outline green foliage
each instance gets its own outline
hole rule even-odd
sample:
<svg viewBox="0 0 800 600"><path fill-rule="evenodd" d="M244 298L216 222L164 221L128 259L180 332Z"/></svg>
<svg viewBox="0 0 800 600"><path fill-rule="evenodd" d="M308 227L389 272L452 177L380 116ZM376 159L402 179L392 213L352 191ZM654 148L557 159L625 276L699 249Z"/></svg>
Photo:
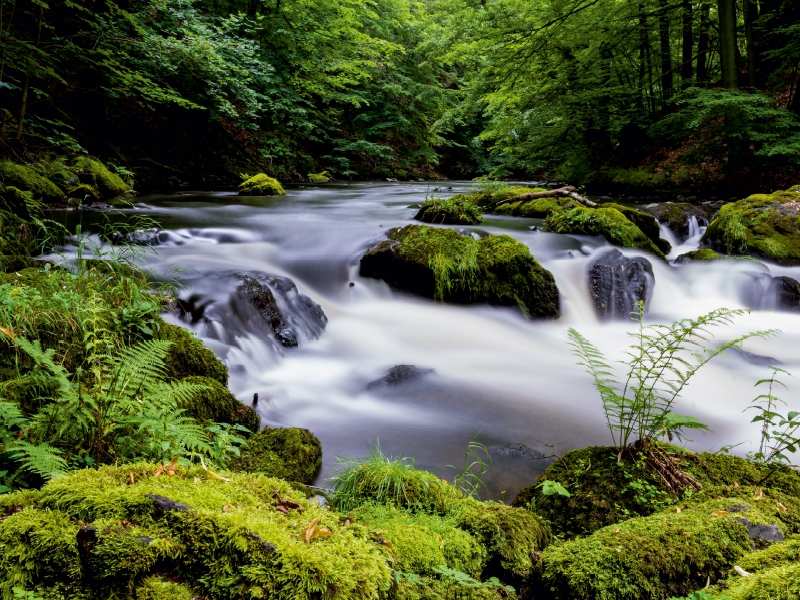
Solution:
<svg viewBox="0 0 800 600"><path fill-rule="evenodd" d="M726 350L739 347L744 340L754 337L769 338L779 333L774 330L752 332L717 345L711 346L712 328L730 325L735 318L748 312L743 310L718 309L694 319L683 319L669 325L657 324L644 326L644 304L640 302L633 317L638 323L638 332L628 334L636 340L626 353L628 358L620 362L628 368L622 380L618 379L600 351L574 329L569 330L569 342L580 363L592 376L601 398L608 425L615 447L621 452L636 440L649 441L666 435L682 437L684 429L708 429L705 425L693 418L672 413L672 406L684 388L699 369Z"/></svg>
<svg viewBox="0 0 800 600"><path fill-rule="evenodd" d="M191 396L189 400L180 404L186 414L199 422L207 424L214 423L229 423L235 426L240 426L251 432L257 432L261 427L261 418L255 410L239 401L228 389L228 388L217 380L206 376L192 376L181 378L187 382L200 386L199 391Z"/></svg>
<svg viewBox="0 0 800 600"><path fill-rule="evenodd" d="M64 192L56 185L48 179L40 175L33 169L24 165L16 164L8 160L2 160L0 163L0 178L6 187L12 186L24 191L30 191L34 199L49 203L60 202L64 196Z"/></svg>
<svg viewBox="0 0 800 600"><path fill-rule="evenodd" d="M786 388L785 384L776 378L779 373L790 374L786 371L776 367L769 367L773 372L768 379L759 380L755 385L768 385L768 392L757 396L748 408L756 410L757 414L750 422L761 423L761 439L758 451L754 454L754 459L767 465L780 464L787 464L791 462L785 453L795 453L800 445L800 437L797 432L800 428L800 413L796 411L790 411L785 416L777 412L777 405L787 403L773 394L773 389L776 384Z"/></svg>
<svg viewBox="0 0 800 600"><path fill-rule="evenodd" d="M320 469L322 462L322 444L309 430L297 428L267 428L249 437L247 443L240 456L231 462L231 469L261 474L294 482L310 484Z"/></svg>
<svg viewBox="0 0 800 600"><path fill-rule="evenodd" d="M427 297L455 303L487 302L495 305L519 307L526 316L537 318L551 318L559 315L558 293L552 274L541 267L531 255L528 247L506 235L491 235L477 240L460 234L454 230L414 225L387 231L387 239L369 250L361 259L360 275L384 279L393 286Z"/></svg>
<svg viewBox="0 0 800 600"><path fill-rule="evenodd" d="M155 338L171 341L173 345L170 353L165 360L165 365L169 376L178 379L193 376L201 376L216 380L223 385L227 385L228 377L227 367L219 361L213 352L204 346L202 342L192 333L181 327L163 322L160 318L155 334Z"/></svg>
<svg viewBox="0 0 800 600"><path fill-rule="evenodd" d="M113 198L119 196L124 196L131 188L120 176L112 172L104 165L100 161L84 156L75 159L73 163L73 167L82 184L88 185L100 192L102 198Z"/></svg>
<svg viewBox="0 0 800 600"><path fill-rule="evenodd" d="M370 450L369 458L363 459L348 457L337 457L340 469L336 477L331 480L333 487L331 502L338 510L348 511L369 501L374 501L381 504L392 504L398 507L437 514L441 514L447 511L447 503L462 496L461 491L430 473L415 468L413 457L387 457L381 452L379 441Z"/></svg>
<svg viewBox="0 0 800 600"><path fill-rule="evenodd" d="M541 493L545 496L560 495L568 498L571 494L558 482L545 479L536 486L541 488Z"/></svg>
<svg viewBox="0 0 800 600"><path fill-rule="evenodd" d="M462 470L453 477L453 485L460 490L466 497L478 498L478 491L481 487L486 488L482 478L492 465L492 460L488 448L483 444L476 441L477 433L469 442L466 450ZM456 468L451 465L450 468Z"/></svg>

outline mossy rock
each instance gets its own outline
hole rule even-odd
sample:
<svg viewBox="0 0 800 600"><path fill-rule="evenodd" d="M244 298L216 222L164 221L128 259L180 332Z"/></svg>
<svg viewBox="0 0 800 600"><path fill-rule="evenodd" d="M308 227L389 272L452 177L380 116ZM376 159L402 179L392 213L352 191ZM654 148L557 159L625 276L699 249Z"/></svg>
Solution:
<svg viewBox="0 0 800 600"><path fill-rule="evenodd" d="M260 173L246 180L239 185L239 195L248 196L262 196L285 195L285 192L280 183L274 178L267 176L266 174Z"/></svg>
<svg viewBox="0 0 800 600"><path fill-rule="evenodd" d="M613 208L617 210L642 231L653 243L657 247L665 254L669 253L671 249L671 244L660 237L661 230L658 221L652 215L640 210L615 203L604 203L601 208Z"/></svg>
<svg viewBox="0 0 800 600"><path fill-rule="evenodd" d="M199 376L211 378L226 386L228 379L228 373L227 369L210 349L206 348L200 340L187 330L178 326L167 323L161 320L155 337L173 342L170 352L165 362L167 375L176 379L192 376Z"/></svg>
<svg viewBox="0 0 800 600"><path fill-rule="evenodd" d="M395 570L422 575L435 576L438 568L444 566L467 574L474 578L479 578L488 560L486 548L468 532L458 528L456 522L450 518L422 513L411 513L381 505L367 504L347 513L353 523L365 524L382 539L390 543L395 561Z"/></svg>
<svg viewBox="0 0 800 600"><path fill-rule="evenodd" d="M316 436L307 429L295 428L267 428L249 437L246 445L242 448L240 456L232 461L231 466L235 470L262 474L267 476L310 485L322 465L322 445Z"/></svg>
<svg viewBox="0 0 800 600"><path fill-rule="evenodd" d="M309 182L326 182L330 181L331 177L328 171L323 171L320 173L310 173L307 175Z"/></svg>
<svg viewBox="0 0 800 600"><path fill-rule="evenodd" d="M194 600L197 596L189 587L184 584L171 581L160 576L151 576L146 578L136 586L134 593L135 600Z"/></svg>
<svg viewBox="0 0 800 600"><path fill-rule="evenodd" d="M594 209L581 206L570 209L553 212L545 221L546 230L558 233L597 236L603 237L611 244L619 247L640 249L651 253L661 258L665 258L664 254L641 229L615 208L607 208L603 206Z"/></svg>
<svg viewBox="0 0 800 600"><path fill-rule="evenodd" d="M674 501L661 487L660 479L651 469L642 463L617 462L618 451L611 447L598 446L569 451L547 468L539 479L559 482L570 494L569 498L558 494L544 496L539 488L533 486L522 488L514 500L512 506L529 508L546 519L557 533L568 538L588 535L601 528L634 516L649 515Z"/></svg>
<svg viewBox="0 0 800 600"><path fill-rule="evenodd" d="M396 288L423 296L453 303L484 303L503 306L518 306L526 316L537 318L555 318L559 316L559 297L554 277L535 260L526 246L507 235L491 235L478 240L462 235L451 229L441 229L418 225L410 225L387 232L387 239L374 246L361 259L360 275L382 279Z"/></svg>
<svg viewBox="0 0 800 600"><path fill-rule="evenodd" d="M655 216L659 223L663 223L681 240L686 240L690 232L690 221L692 215L697 219L699 225L704 225L708 223L709 211L704 207L684 202L665 202L647 210Z"/></svg>
<svg viewBox="0 0 800 600"><path fill-rule="evenodd" d="M13 186L7 186L0 194L0 202L3 207L21 219L28 221L33 217L40 215L42 204L33 198L33 192L27 191L23 191Z"/></svg>
<svg viewBox="0 0 800 600"><path fill-rule="evenodd" d="M800 186L796 186L788 190L776 192L772 194L756 194L734 203L724 205L709 225L701 241L702 247L730 254L746 254L759 258L773 260L781 264L790 265L800 264Z"/></svg>
<svg viewBox="0 0 800 600"><path fill-rule="evenodd" d="M480 209L469 196L459 195L445 199L430 199L425 201L420 208L414 219L419 221L437 224L447 224L466 225L479 224L484 220Z"/></svg>
<svg viewBox="0 0 800 600"><path fill-rule="evenodd" d="M674 511L633 518L601 529L587 537L548 547L542 554L535 588L544 597L569 600L604 598L619 600L662 600L669 597L686 595L726 575L739 559L751 551L751 543L747 529L729 509L739 504L738 500L722 499L695 505L679 513ZM753 523L767 523L767 519L760 516L751 502L747 516Z"/></svg>
<svg viewBox="0 0 800 600"><path fill-rule="evenodd" d="M493 214L535 218L546 218L552 213L557 211L576 207L580 204L571 198L548 197L524 201L507 203L497 206L493 209Z"/></svg>
<svg viewBox="0 0 800 600"><path fill-rule="evenodd" d="M252 434L260 429L261 421L260 417L254 409L242 403L220 381L204 376L192 376L184 378L185 381L195 384L204 386L206 389L195 394L188 402L180 406L186 410L186 414L204 424L219 423L237 424L246 427Z"/></svg>
<svg viewBox="0 0 800 600"><path fill-rule="evenodd" d="M722 453L701 453L695 455L691 454L687 455L691 459L684 461L682 469L694 476L705 486L757 486L786 494L800 499L800 472L792 469L782 469L771 473L763 467L744 458Z"/></svg>
<svg viewBox="0 0 800 600"><path fill-rule="evenodd" d="M341 515L313 504L282 480L251 474L229 474L226 481L215 479L199 466L179 467L176 477L153 476L157 465L137 464L78 471L49 483L37 494L14 493L0 498L0 507L13 507L0 522L0 595L12 598L12 586L33 590L46 597L84 598L102 588L103 597L129 597L151 577L167 574L203 597L238 599L260 597L344 600L385 599L392 585L391 554L364 526L346 523ZM282 500L298 507L284 512L275 507ZM307 539L306 531L317 525L321 534Z"/></svg>
<svg viewBox="0 0 800 600"><path fill-rule="evenodd" d="M53 182L39 174L33 169L24 165L16 164L6 160L0 160L0 179L6 187L11 186L23 191L27 191L31 192L34 199L43 201L47 203L57 203L62 201L64 197L63 191Z"/></svg>
<svg viewBox="0 0 800 600"><path fill-rule="evenodd" d="M100 193L103 199L109 199L125 195L131 191L130 187L121 177L110 171L101 161L85 156L81 156L76 158L73 162L73 168L78 176L81 183L89 186Z"/></svg>
<svg viewBox="0 0 800 600"><path fill-rule="evenodd" d="M539 516L521 508L511 507L495 502L480 502L471 498L466 498L451 505L448 515L458 527L469 532L479 540L488 553L490 560L484 571L484 577L495 576L506 582L518 586L529 578L534 568L534 553L542 550L552 542L553 536L550 528Z"/></svg>
<svg viewBox="0 0 800 600"><path fill-rule="evenodd" d="M698 250L692 251L679 255L675 262L679 264L684 264L693 261L711 261L725 259L725 256L709 248L705 248Z"/></svg>
<svg viewBox="0 0 800 600"><path fill-rule="evenodd" d="M88 203L101 200L102 196L98 189L91 185L83 183L68 190L68 196L71 198L75 198L83 202Z"/></svg>

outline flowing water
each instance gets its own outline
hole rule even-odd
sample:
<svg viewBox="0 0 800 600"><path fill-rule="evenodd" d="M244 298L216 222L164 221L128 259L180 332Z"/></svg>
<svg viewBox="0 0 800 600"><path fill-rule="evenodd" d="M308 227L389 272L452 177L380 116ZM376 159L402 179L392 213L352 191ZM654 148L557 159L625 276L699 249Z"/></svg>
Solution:
<svg viewBox="0 0 800 600"><path fill-rule="evenodd" d="M539 220L488 215L481 226L461 228L473 236L506 233L528 245L536 259L554 274L561 296L562 317L555 321L528 321L515 309L484 306L451 306L393 291L381 281L358 277L359 257L390 228L408 224L431 187L423 183L330 183L288 187L285 198L240 198L232 192L183 192L139 197L137 211L155 217L165 228L150 263L163 272L178 266L183 300L195 307L195 319L171 319L195 330L230 368L230 389L245 403L259 393L258 411L266 425L308 427L322 440L325 461L318 483L336 473L336 455L364 456L378 439L385 454L415 456L420 467L435 471L446 465L461 467L467 442L475 435L492 450L494 465L485 478L489 497L509 500L551 462L496 451L518 442L550 455L547 444L557 444L556 451L611 442L596 389L570 352L565 333L573 326L615 360L622 358L633 327L625 322L601 323L596 319L587 289L586 272L593 255L607 244L601 239L533 231ZM677 266L650 257L656 282L647 321L665 322L695 316L720 307L761 309L716 332L724 340L751 330L778 328L784 333L775 339L746 341L743 352L728 352L700 372L685 391L675 411L703 419L715 433L696 433L688 446L699 451L744 442L733 451L742 454L753 449L758 433L743 410L757 393L752 384L768 375L767 365L777 365L800 374L800 314L772 312L773 301L765 296L767 274L800 278L800 270L744 261L703 262ZM329 319L324 332L303 321L298 348L284 348L248 326L230 303L238 272L291 278L300 290L320 305ZM399 363L431 369L435 372L416 382L395 388L368 388L368 384ZM677 247L668 258L696 248L703 231L695 220L688 240L681 245L668 230L662 233ZM469 183L450 183L455 193L469 189ZM794 402L797 386L790 384L784 396ZM622 250L626 256L648 256L635 250ZM452 477L453 469L443 469L439 476ZM291 318L303 320L296 309Z"/></svg>

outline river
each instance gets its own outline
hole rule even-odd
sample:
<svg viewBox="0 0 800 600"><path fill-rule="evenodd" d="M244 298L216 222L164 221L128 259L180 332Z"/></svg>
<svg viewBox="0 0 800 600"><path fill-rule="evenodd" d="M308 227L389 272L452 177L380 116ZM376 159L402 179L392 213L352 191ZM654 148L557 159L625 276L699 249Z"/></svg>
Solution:
<svg viewBox="0 0 800 600"><path fill-rule="evenodd" d="M414 456L418 466L450 479L455 471L444 465L462 465L467 444L474 435L491 449L494 465L485 477L483 497L510 500L552 461L500 453L498 449L519 442L549 455L552 443L560 454L575 447L611 442L598 394L567 345L567 329L575 328L601 348L612 361L622 358L633 326L625 322L601 323L596 319L587 290L586 271L593 254L606 245L605 240L532 231L540 220L488 215L482 225L464 228L479 235L506 233L528 245L536 259L554 274L561 296L561 318L555 321L528 321L515 309L484 306L451 306L393 291L381 281L358 277L359 257L390 228L410 223L416 211L408 206L422 202L434 183L368 183L289 184L285 197L243 198L232 192L175 192L137 197L137 212L154 217L163 226L162 241L147 260L161 273L178 268L183 299L224 312L231 273L251 272L290 277L302 292L321 305L329 321L320 338L301 336L299 347L286 349L235 324L235 314L215 319L213 310L195 323L169 318L195 330L230 368L230 390L246 403L259 393L258 409L265 425L307 427L322 440L325 461L317 481L320 486L335 473L338 455L364 456L378 439L384 454ZM768 363L800 373L800 314L761 310L740 318L733 327L718 330L716 339L726 339L750 330L780 328L784 333L775 339L746 341L744 353L733 351L701 370L682 395L675 411L697 417L709 425L714 433L696 433L688 446L699 451L742 443L732 451L740 455L753 450L759 432L744 409L758 392L752 385L768 375ZM664 323L721 308L769 307L759 290L758 272L800 278L800 269L740 261L721 261L675 266L651 257L656 282L647 321ZM401 363L435 370L432 375L402 387L369 391L366 385ZM453 189L438 196L469 190L469 182L447 182ZM679 252L696 248L700 231L696 229ZM783 396L792 402L797 396L797 386L790 382ZM640 251L622 250L626 256L647 256Z"/></svg>

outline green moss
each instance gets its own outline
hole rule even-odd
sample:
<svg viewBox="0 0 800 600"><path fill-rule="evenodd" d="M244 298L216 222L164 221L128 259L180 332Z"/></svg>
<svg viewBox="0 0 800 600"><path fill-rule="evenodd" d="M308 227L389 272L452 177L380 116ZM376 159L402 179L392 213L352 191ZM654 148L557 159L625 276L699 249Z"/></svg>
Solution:
<svg viewBox="0 0 800 600"><path fill-rule="evenodd" d="M134 596L135 600L193 600L197 597L192 590L183 584L163 579L161 576L152 576L145 579L136 586Z"/></svg>
<svg viewBox="0 0 800 600"><path fill-rule="evenodd" d="M310 182L325 182L330 181L331 177L328 171L321 171L323 172L316 174L310 172L307 176Z"/></svg>
<svg viewBox="0 0 800 600"><path fill-rule="evenodd" d="M39 588L48 588L61 594L66 598L80 597L82 570L76 539L76 535L80 525L62 513L26 506L22 511L0 520L0 597L6 599L15 598L12 589L16 587L28 590ZM15 495L16 501L24 498L19 495Z"/></svg>
<svg viewBox="0 0 800 600"><path fill-rule="evenodd" d="M130 191L130 187L122 178L108 170L100 161L86 156L82 156L75 159L72 166L79 178L82 184L87 184L99 192L103 198L113 198L126 195Z"/></svg>
<svg viewBox="0 0 800 600"><path fill-rule="evenodd" d="M709 578L712 582L723 576L743 556L750 551L751 545L745 526L736 519L720 511L720 507L730 507L735 501L718 500L696 506L681 513L660 513L645 517L637 517L599 530L590 536L545 549L541 557L540 574L537 587L547 597L555 599L568 598L572 600L603 598L619 600L660 599L684 595L704 586ZM752 522L759 522L754 511L747 514Z"/></svg>
<svg viewBox="0 0 800 600"><path fill-rule="evenodd" d="M60 202L64 197L64 193L58 186L48 179L40 175L34 170L27 166L16 164L3 159L0 163L0 179L7 187L12 186L24 191L30 191L35 199L50 203Z"/></svg>
<svg viewBox="0 0 800 600"><path fill-rule="evenodd" d="M575 200L568 198L547 197L538 199L503 204L494 208L493 212L500 215L504 215L537 218L545 218L555 211L572 208L580 205ZM535 191L542 191L540 188Z"/></svg>
<svg viewBox="0 0 800 600"><path fill-rule="evenodd" d="M395 591L394 600L498 600L518 597L515 593L510 591L504 586L474 581L467 585L463 584L453 576L440 575L439 577L419 577L409 578L398 575L400 579Z"/></svg>
<svg viewBox="0 0 800 600"><path fill-rule="evenodd" d="M322 446L318 439L309 430L297 428L282 428L274 429L267 428L249 437L247 444L242 450L239 458L231 462L231 469L262 474L294 482L310 484L321 467L322 457Z"/></svg>
<svg viewBox="0 0 800 600"><path fill-rule="evenodd" d="M460 195L445 199L432 198L425 201L414 218L420 221L438 224L457 224L468 225L481 223L483 218L479 207L474 204L473 199L469 196Z"/></svg>
<svg viewBox="0 0 800 600"><path fill-rule="evenodd" d="M554 212L545 220L545 227L550 231L561 233L598 236L602 236L613 245L626 248L637 248L651 253L664 259L664 253L633 223L629 220L617 209L603 207L592 209L582 206L566 210Z"/></svg>
<svg viewBox="0 0 800 600"><path fill-rule="evenodd" d="M782 469L773 473L746 459L732 455L720 453L701 453L696 455L688 455L692 458L683 463L683 469L694 476L703 484L707 486L758 486L800 498L800 472L790 469Z"/></svg>
<svg viewBox="0 0 800 600"><path fill-rule="evenodd" d="M212 478L200 467L180 467L176 477L153 477L155 465L139 464L80 471L48 483L37 498L40 507L89 524L99 521L107 528L108 521L127 522L152 531L151 536L170 540L170 571L199 594L220 599L263 597L282 599L300 599L325 598L345 600L377 599L387 593L392 582L386 547L379 545L364 527L346 525L338 514L310 503L284 481L251 474L228 475L228 482ZM147 494L160 495L188 506L190 510L161 513ZM318 536L306 542L306 532L312 524L331 532L330 537ZM285 513L274 507L280 498L301 506ZM19 516L15 515L3 520L1 528Z"/></svg>
<svg viewBox="0 0 800 600"><path fill-rule="evenodd" d="M481 302L504 306L517 306L529 317L551 318L559 316L558 290L552 274L540 266L531 255L527 246L506 235L491 235L478 240L460 234L453 230L414 225L392 229L387 234L388 239L369 250L361 259L361 275L383 279L397 288L431 298L454 303L470 303Z"/></svg>
<svg viewBox="0 0 800 600"><path fill-rule="evenodd" d="M87 203L94 201L98 201L102 198L100 192L93 186L88 184L82 183L68 190L68 196L71 198L75 198Z"/></svg>
<svg viewBox="0 0 800 600"><path fill-rule="evenodd" d="M721 252L736 254L749 254L756 257L770 259L783 264L800 264L800 195L800 191L794 189L770 194L757 194L734 203L724 205L709 226L701 241L702 246Z"/></svg>
<svg viewBox="0 0 800 600"><path fill-rule="evenodd" d="M468 574L475 578L479 578L488 558L486 550L475 538L465 531L458 528L452 519L421 513L413 514L382 505L367 504L347 514L353 523L363 524L376 539L382 539L391 543L391 552L386 551L394 560L393 568L397 571L422 575L436 575L436 569L445 566Z"/></svg>
<svg viewBox="0 0 800 600"><path fill-rule="evenodd" d="M239 195L252 196L262 196L285 195L285 191L277 180L262 173L260 173L246 180L239 185Z"/></svg>
<svg viewBox="0 0 800 600"><path fill-rule="evenodd" d="M552 540L552 534L549 526L539 517L521 508L516 508L493 502L480 502L471 498L467 498L452 504L448 515L458 527L468 531L478 539L486 549L491 560L489 567L489 575L497 576L504 581L518 583L528 578L532 572L534 552L544 549Z"/></svg>
<svg viewBox="0 0 800 600"><path fill-rule="evenodd" d="M651 215L640 210L614 203L604 203L601 208L614 208L624 215L627 219L639 228L645 236L652 241L654 245L665 254L671 250L671 246L668 241L661 239L659 222Z"/></svg>
<svg viewBox="0 0 800 600"><path fill-rule="evenodd" d="M227 369L210 349L206 348L201 341L186 329L161 321L156 336L157 338L172 341L173 345L165 362L167 373L170 377L180 379L190 376L199 376L211 378L227 386L228 374Z"/></svg>
<svg viewBox="0 0 800 600"><path fill-rule="evenodd" d="M7 186L0 194L0 203L6 209L23 220L29 220L34 216L38 216L42 208L41 204L33 198L33 193L29 191L24 191L12 186Z"/></svg>
<svg viewBox="0 0 800 600"><path fill-rule="evenodd" d="M685 253L679 256L677 260L681 262L696 261L710 261L723 259L726 257L709 248L707 248Z"/></svg>
<svg viewBox="0 0 800 600"><path fill-rule="evenodd" d="M797 600L800 596L800 539L794 537L745 556L738 561L738 565L751 575L744 577L732 570L727 580L708 590L713 597L735 600Z"/></svg>
<svg viewBox="0 0 800 600"><path fill-rule="evenodd" d="M0 270L4 273L14 273L29 268L35 268L37 264L37 261L26 255L20 254L14 254L8 255L0 253ZM2 249L4 245L0 244L0 249Z"/></svg>
<svg viewBox="0 0 800 600"><path fill-rule="evenodd" d="M254 409L242 403L222 384L218 380L200 376L185 377L186 381L200 385L205 386L205 390L197 393L186 403L180 406L186 410L187 415L203 423L217 422L242 425L252 432L257 432L260 428L260 417Z"/></svg>

